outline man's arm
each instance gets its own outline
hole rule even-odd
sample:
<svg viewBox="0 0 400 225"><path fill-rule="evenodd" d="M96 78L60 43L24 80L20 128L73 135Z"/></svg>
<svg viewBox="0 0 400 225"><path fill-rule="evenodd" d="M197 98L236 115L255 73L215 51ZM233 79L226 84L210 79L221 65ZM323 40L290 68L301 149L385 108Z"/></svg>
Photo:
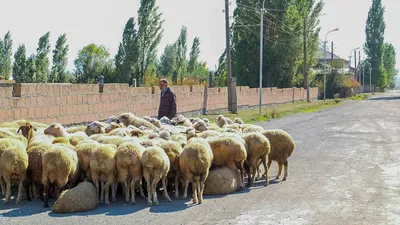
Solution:
<svg viewBox="0 0 400 225"><path fill-rule="evenodd" d="M172 93L172 95L170 99L170 113L171 117L175 117L176 115L177 110L176 99L176 94L174 93Z"/></svg>

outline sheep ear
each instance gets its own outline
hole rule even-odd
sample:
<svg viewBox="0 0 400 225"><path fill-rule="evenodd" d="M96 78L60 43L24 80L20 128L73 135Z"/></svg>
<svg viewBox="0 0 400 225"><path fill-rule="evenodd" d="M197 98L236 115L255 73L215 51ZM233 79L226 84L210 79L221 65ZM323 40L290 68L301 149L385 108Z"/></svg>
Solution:
<svg viewBox="0 0 400 225"><path fill-rule="evenodd" d="M33 126L31 127L35 130L33 131L37 131L37 128Z"/></svg>
<svg viewBox="0 0 400 225"><path fill-rule="evenodd" d="M21 128L20 126L17 132L19 134L21 130Z"/></svg>

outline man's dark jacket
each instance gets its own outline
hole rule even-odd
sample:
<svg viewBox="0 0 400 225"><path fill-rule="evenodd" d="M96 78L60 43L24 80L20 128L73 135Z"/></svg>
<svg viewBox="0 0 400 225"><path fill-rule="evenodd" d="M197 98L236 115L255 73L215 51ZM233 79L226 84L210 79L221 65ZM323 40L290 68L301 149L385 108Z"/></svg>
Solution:
<svg viewBox="0 0 400 225"><path fill-rule="evenodd" d="M168 88L164 94L163 96L161 92L160 100L160 104L158 114L158 119L160 119L165 116L171 119L174 117L175 117L177 109L176 102L176 95L168 86Z"/></svg>

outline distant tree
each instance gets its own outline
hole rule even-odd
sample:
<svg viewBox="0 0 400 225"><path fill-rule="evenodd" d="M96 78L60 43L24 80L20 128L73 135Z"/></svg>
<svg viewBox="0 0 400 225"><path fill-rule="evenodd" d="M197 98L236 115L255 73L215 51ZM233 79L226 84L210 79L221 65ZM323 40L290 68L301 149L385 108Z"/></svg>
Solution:
<svg viewBox="0 0 400 225"><path fill-rule="evenodd" d="M109 74L112 62L109 58L110 54L108 50L102 45L98 46L94 44L90 44L81 49L78 53L78 57L74 61L75 68L74 75L75 76L74 81L77 83L96 83L98 79L98 76L103 75L107 81L109 76L113 76L113 74ZM107 71L109 73L103 73Z"/></svg>
<svg viewBox="0 0 400 225"><path fill-rule="evenodd" d="M388 81L386 87L389 88L394 88L396 76L397 75L396 64L396 53L395 49L393 45L388 43L386 43L383 45L383 49L382 62L387 74Z"/></svg>
<svg viewBox="0 0 400 225"><path fill-rule="evenodd" d="M387 85L387 77L384 73L385 71L381 68L382 60L382 56L384 40L384 34L386 26L384 19L384 14L385 10L382 4L381 0L372 0L372 5L369 10L368 17L365 30L366 36L366 41L364 46L364 50L368 57L367 60L371 64L372 70L372 83L377 85L382 88Z"/></svg>
<svg viewBox="0 0 400 225"><path fill-rule="evenodd" d="M33 54L30 56L29 56L26 62L26 67L25 74L26 72L25 81L27 83L32 83L36 81L36 63L35 55Z"/></svg>
<svg viewBox="0 0 400 225"><path fill-rule="evenodd" d="M117 74L116 81L123 83L130 83L135 76L135 67L138 63L139 52L138 45L138 33L136 29L135 21L133 17L131 17L126 24L123 34L122 41L119 46L118 52L115 58L115 63Z"/></svg>
<svg viewBox="0 0 400 225"><path fill-rule="evenodd" d="M214 86L219 87L226 87L227 85L227 76L226 57L226 52L223 52L218 61L218 66L216 71L214 75L215 77Z"/></svg>
<svg viewBox="0 0 400 225"><path fill-rule="evenodd" d="M21 45L20 44L16 51L14 56L13 71L13 79L18 83L23 83L27 80L25 76L26 74L26 49L24 44Z"/></svg>
<svg viewBox="0 0 400 225"><path fill-rule="evenodd" d="M5 36L3 42L0 37L0 76L4 76L7 81L10 77L12 73L12 44L13 44L10 31L8 31Z"/></svg>
<svg viewBox="0 0 400 225"><path fill-rule="evenodd" d="M159 71L161 75L166 77L171 78L173 77L176 61L177 49L175 44L168 44L165 48L163 53L160 58Z"/></svg>
<svg viewBox="0 0 400 225"><path fill-rule="evenodd" d="M51 49L50 42L50 32L48 32L42 36L39 40L38 45L35 65L36 63L36 72L37 70L36 78L35 82L39 83L46 82L48 78L49 70L50 63L48 55L50 52L50 47Z"/></svg>
<svg viewBox="0 0 400 225"><path fill-rule="evenodd" d="M195 68L198 63L198 61L197 63L200 53L200 39L197 37L195 37L193 41L193 43L191 49L190 56L188 66L188 72L189 74L193 73L196 68Z"/></svg>
<svg viewBox="0 0 400 225"><path fill-rule="evenodd" d="M144 80L144 76L147 69L150 64L155 61L157 52L157 48L160 42L163 35L163 30L162 26L165 20L161 19L162 13L158 12L159 8L156 4L156 0L141 0L141 4L138 13L138 23L139 27L138 36L138 41L139 53L138 62L136 66L137 73L136 77L140 83Z"/></svg>
<svg viewBox="0 0 400 225"><path fill-rule="evenodd" d="M176 65L175 72L173 78L174 82L176 82L177 76L180 75L180 83L182 86L183 82L183 78L186 74L187 61L186 57L187 51L187 29L184 25L181 29L180 35L176 43L177 48Z"/></svg>
<svg viewBox="0 0 400 225"><path fill-rule="evenodd" d="M49 77L48 82L57 83L63 83L67 81L67 77L65 72L68 62L67 53L68 55L69 46L70 45L66 44L67 40L66 34L63 34L58 37L55 48L53 51L53 63L51 72Z"/></svg>

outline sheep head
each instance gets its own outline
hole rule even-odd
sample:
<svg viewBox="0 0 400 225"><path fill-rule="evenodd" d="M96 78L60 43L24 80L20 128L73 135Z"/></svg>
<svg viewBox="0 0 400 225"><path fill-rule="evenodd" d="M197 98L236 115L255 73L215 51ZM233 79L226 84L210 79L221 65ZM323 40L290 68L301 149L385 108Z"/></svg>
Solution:
<svg viewBox="0 0 400 225"><path fill-rule="evenodd" d="M119 123L119 120L117 116L111 116L107 119L106 123L110 123L114 122L115 123Z"/></svg>
<svg viewBox="0 0 400 225"><path fill-rule="evenodd" d="M152 118L148 116L143 116L143 119L150 122L150 121Z"/></svg>
<svg viewBox="0 0 400 225"><path fill-rule="evenodd" d="M161 130L159 133L159 137L163 139L169 141L167 140L171 140L171 135L173 134L169 131L164 129L165 130Z"/></svg>
<svg viewBox="0 0 400 225"><path fill-rule="evenodd" d="M187 140L188 142L191 138L196 137L197 137L196 131L192 128L190 128L186 130Z"/></svg>
<svg viewBox="0 0 400 225"><path fill-rule="evenodd" d="M33 137L33 131L37 131L37 128L32 125L28 122L26 122L26 123L19 127L19 128L17 132L18 133L20 133L21 130L21 132L24 137L28 138L29 141L29 136Z"/></svg>
<svg viewBox="0 0 400 225"><path fill-rule="evenodd" d="M103 125L101 124L97 121L94 121L88 125L85 131L85 133L89 136L90 136L94 134L101 134L105 133Z"/></svg>
<svg viewBox="0 0 400 225"><path fill-rule="evenodd" d="M108 125L109 126L105 128L105 133L109 133L113 130L118 129L116 128L121 128L123 127L119 124L114 122L112 122Z"/></svg>
<svg viewBox="0 0 400 225"><path fill-rule="evenodd" d="M118 117L119 122L124 124L124 126L128 126L130 122L135 116L133 113L122 113L121 115L120 113L119 119Z"/></svg>
<svg viewBox="0 0 400 225"><path fill-rule="evenodd" d="M195 122L192 127L196 130L202 132L206 130L207 130L207 126L205 122L201 120L200 120L196 122Z"/></svg>
<svg viewBox="0 0 400 225"><path fill-rule="evenodd" d="M55 137L63 137L64 135L64 128L61 124L57 123L52 123L49 127L44 130L44 134L49 135L51 135Z"/></svg>
<svg viewBox="0 0 400 225"><path fill-rule="evenodd" d="M143 132L142 131L138 129L133 129L135 130L131 131L131 135L136 137L140 137L143 136Z"/></svg>

